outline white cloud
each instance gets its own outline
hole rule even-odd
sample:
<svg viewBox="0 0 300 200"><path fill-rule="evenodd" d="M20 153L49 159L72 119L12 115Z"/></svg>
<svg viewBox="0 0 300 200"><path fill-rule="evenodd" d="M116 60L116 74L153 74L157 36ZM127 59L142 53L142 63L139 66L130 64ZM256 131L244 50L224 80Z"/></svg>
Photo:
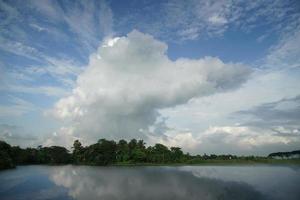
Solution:
<svg viewBox="0 0 300 200"><path fill-rule="evenodd" d="M281 70L276 71L256 70L251 77L243 86L236 90L223 93L218 93L200 98L194 98L186 104L177 106L172 108L162 109L159 111L162 116L167 118L164 125L176 129L163 140L169 141L184 129L188 128L193 137L191 141L197 141L199 144L190 150L188 149L189 145L183 147L191 152L198 153L224 153L247 154L261 154L265 155L275 151L289 151L297 149L299 144L299 135L294 134L299 129L298 116L297 111L299 107L299 103L295 97L300 94L299 87L300 82L299 77L300 70L295 69L283 71ZM208 137L211 140L200 143L201 139L209 129L212 133L213 128L208 127L221 127ZM222 127L232 127L232 131L221 133L220 132ZM244 115L239 114L240 110L245 110ZM245 140L241 140L240 136L245 135L246 132ZM233 131L237 135L230 135ZM243 127L244 131L241 131L240 127ZM225 140L231 140L226 143Z"/></svg>
<svg viewBox="0 0 300 200"><path fill-rule="evenodd" d="M226 24L227 22L226 18L218 16L219 15L214 15L210 17L209 17L208 21L212 23L213 24Z"/></svg>
<svg viewBox="0 0 300 200"><path fill-rule="evenodd" d="M200 144L198 149L201 151L222 153L247 154L251 153L256 154L267 154L278 150L278 147L288 150L295 148L300 144L300 137L296 135L287 137L283 135L279 135L272 131L267 129L261 129L256 127L238 126L217 126L215 127L210 127L202 134L199 137Z"/></svg>
<svg viewBox="0 0 300 200"><path fill-rule="evenodd" d="M155 120L159 116L158 109L175 106L186 102L195 97L204 96L219 92L230 90L239 87L248 77L250 73L249 69L239 64L230 63L226 64L217 58L207 57L202 59L194 60L182 58L172 62L166 55L167 45L155 39L151 36L137 31L133 31L126 36L118 39L113 39L109 46L110 41L98 48L98 52L90 56L89 64L84 72L80 74L77 81L77 85L73 90L72 95L61 99L56 103L53 113L56 117L63 119L71 120L71 127L74 128L74 136L79 136L91 141L96 141L99 137L114 138L118 138L145 137L140 130L147 130L149 126L154 124Z"/></svg>
<svg viewBox="0 0 300 200"><path fill-rule="evenodd" d="M217 154L254 155L267 155L280 149L283 151L290 151L296 149L300 143L300 135L298 129L293 130L293 134L290 134L290 130L287 130L282 127L276 127L281 134L273 130L266 128L262 128L247 126L241 126L237 124L232 126L214 126L208 127L205 131L196 133L186 132L182 132L179 130L173 129L172 131L168 131L163 135L149 135L149 144L161 143L170 147L173 146L178 146L182 147L184 151L194 154ZM282 132L287 131L287 134Z"/></svg>
<svg viewBox="0 0 300 200"><path fill-rule="evenodd" d="M1 82L0 91L36 94L60 97L69 94L66 89L74 86L72 94L58 102L53 112L57 117L66 119L70 126L60 129L47 144L54 144L66 137L61 144L86 135L87 139L94 141L100 137L144 137L149 126L153 125L160 114L170 118L164 122L162 129L156 140L169 145L180 145L190 149L198 147L199 134L207 131L208 127L234 127L237 122L251 131L255 128L246 126L249 116L238 118L231 115L235 111L246 110L270 102L293 97L299 94L299 73L300 53L299 49L300 36L298 7L294 6L293 1L253 1L249 2L224 0L216 1L175 1L159 4L158 9L154 5L140 6L143 10L131 12L129 18L119 13L118 20L113 20L114 16L108 4L103 1L99 4L94 2L69 2L64 5L66 11L55 1L33 1L25 7L21 3L11 4L0 1L0 10L4 12L0 25L0 48L5 51L44 64L24 67L10 68L10 63L0 71ZM32 47L29 39L33 37L26 32L21 22L28 22L32 30L44 32L40 35L55 36L48 38L61 42L73 43L73 37L83 56L88 52L97 48L102 36L113 35L113 22L117 31L124 31L119 27L123 20L127 29L138 27L161 38L180 40L193 40L206 35L222 35L230 26L246 32L259 28L262 33L258 40L261 41L271 35L281 40L271 48L264 61L263 70L256 70L251 79L242 87L234 91L227 91L239 86L246 79L248 72L239 64L224 63L217 58L208 57L196 60L182 58L172 62L166 55L167 45L143 34L131 33L126 37L107 39L95 54L91 55L87 68L83 73L78 64L69 59L52 58L45 55L45 48L36 41ZM31 111L32 105L12 101L10 105L0 106L1 116L19 116ZM262 134L266 132L290 132L294 127L278 126L267 129L254 129ZM54 79L46 83L42 76L49 76ZM257 146L269 146L259 141ZM62 84L56 88L52 82ZM73 80L80 73L77 83ZM29 18L23 13L32 13ZM173 127L173 132L167 129ZM216 151L219 145L214 145ZM223 143L220 139L219 147ZM184 131L187 127L191 130ZM280 108L285 111L286 107ZM228 137L234 139L240 138Z"/></svg>
<svg viewBox="0 0 300 200"><path fill-rule="evenodd" d="M193 136L194 135L190 132L186 132L177 130L170 131L170 130L161 135L153 134L147 134L147 139L148 145L153 145L157 143L163 144L169 147L178 147L183 148L184 151L191 152L195 152L195 150L199 148L200 143L199 139ZM195 153L200 153L198 152L197 152Z"/></svg>
<svg viewBox="0 0 300 200"><path fill-rule="evenodd" d="M211 141L218 141L217 146L218 144L220 146L219 141L222 141L220 143L224 143L229 145L233 145L243 149L249 149L266 144L271 143L276 143L278 142L286 144L290 141L286 138L282 137L273 137L272 135L268 134L263 134L260 132L253 130L252 130L248 127L242 126L234 127L227 126L223 127L211 127L207 130L204 133L201 137L204 143L205 142L210 140Z"/></svg>
<svg viewBox="0 0 300 200"><path fill-rule="evenodd" d="M209 126L232 125L236 123L241 123L240 118L232 118L231 114L238 111L250 109L253 107L266 103L274 101L278 101L284 98L289 98L293 97L299 93L299 71L291 74L289 71L276 71L268 72L260 70L255 70L251 77L243 86L236 90L223 93L219 93L205 97L193 99L186 105L160 110L160 112L164 117L168 116L167 124L172 127L176 127L178 129L188 128L195 132L204 131Z"/></svg>
<svg viewBox="0 0 300 200"><path fill-rule="evenodd" d="M44 140L43 145L44 146L52 146L56 145L63 146L69 149L71 149L73 142L74 141L81 138L76 137L73 135L74 129L71 127L61 127L57 132L53 132L51 135L47 135ZM81 143L84 145L87 143L83 140L81 140Z"/></svg>

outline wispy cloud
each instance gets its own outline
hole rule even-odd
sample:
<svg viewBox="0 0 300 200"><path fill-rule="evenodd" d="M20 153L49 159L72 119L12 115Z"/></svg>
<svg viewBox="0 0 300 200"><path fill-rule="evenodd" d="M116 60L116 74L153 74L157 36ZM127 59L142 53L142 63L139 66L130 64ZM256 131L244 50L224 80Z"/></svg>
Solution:
<svg viewBox="0 0 300 200"><path fill-rule="evenodd" d="M60 87L46 86L30 86L12 85L8 86L10 87L3 89L4 88L0 88L0 90L5 91L15 92L19 93L36 94L40 94L48 96L52 96L61 97L67 95L69 91Z"/></svg>
<svg viewBox="0 0 300 200"><path fill-rule="evenodd" d="M275 33L279 34L293 29L296 25L295 21L299 20L299 7L296 0L280 1L270 1L268 0L247 2L239 0L232 1L230 0L210 1L194 0L183 1L171 1L161 2L159 5L155 4L149 4L142 2L139 3L140 11L129 11L127 15L115 16L116 20L117 26L127 26L141 30L156 36L165 40L179 41L184 40L192 40L209 37L222 36L230 27L245 32L250 32L256 29L263 30L263 34L269 35ZM289 23L289 27L285 26Z"/></svg>
<svg viewBox="0 0 300 200"><path fill-rule="evenodd" d="M0 24L1 28L0 33L0 50L25 61L21 64L16 59L16 63L12 62L6 62L1 64L1 71L6 75L1 77L2 81L1 90L8 92L13 92L43 94L53 96L61 96L66 93L66 89L70 89L73 86L77 76L82 70L83 59L78 56L74 56L74 52L76 52L83 57L96 50L102 39L106 36L112 34L113 14L108 4L104 1L87 1L89 2L80 1L68 2L64 6L56 1L37 1L33 0L26 5L20 2L0 2L0 8L3 14L3 19ZM60 43L67 45L70 50L75 51L70 53L64 49L59 48ZM48 76L47 81L44 81L45 76ZM52 43L57 46L52 48ZM50 41L46 42L45 37ZM50 45L49 47L44 45Z"/></svg>
<svg viewBox="0 0 300 200"><path fill-rule="evenodd" d="M0 37L0 49L2 50L18 56L22 56L28 59L36 60L37 61L41 59L41 54L38 50L33 47L26 45L20 42L16 42L11 40L8 40L2 37Z"/></svg>
<svg viewBox="0 0 300 200"><path fill-rule="evenodd" d="M74 84L78 73L79 75L81 68L73 64L73 62L69 60L59 60L48 58L48 64L44 65L34 66L25 67L21 69L8 69L6 68L2 69L4 75L1 79L0 91L5 92L22 93L35 94L39 94L49 96L53 96L60 97L66 95L70 90ZM51 80L43 81L43 77L49 76ZM60 84L58 85L53 85L54 80Z"/></svg>
<svg viewBox="0 0 300 200"><path fill-rule="evenodd" d="M266 57L264 66L268 68L277 69L288 69L293 68L300 67L300 46L297 44L300 44L300 15L299 18L299 25L289 32L282 35L281 38L277 44L271 46L270 50L269 48L269 53Z"/></svg>
<svg viewBox="0 0 300 200"><path fill-rule="evenodd" d="M7 104L3 105L2 103L0 106L0 117L16 116L20 116L31 111L36 110L38 108L31 103L20 98L9 96L10 102L7 106Z"/></svg>
<svg viewBox="0 0 300 200"><path fill-rule="evenodd" d="M247 120L243 124L245 125L259 127L267 128L273 130L280 131L277 127L282 127L285 131L285 133L287 129L291 133L296 131L300 133L300 127L299 123L300 119L300 95L292 98L285 98L275 102L271 102L262 104L251 109L237 112L238 117L244 117L250 116L251 118Z"/></svg>
<svg viewBox="0 0 300 200"><path fill-rule="evenodd" d="M99 44L102 38L105 36L112 34L113 14L110 8L105 1L76 1L68 2L67 5L62 8L58 2L54 1L40 1L32 0L31 8L35 10L41 15L52 21L53 24L67 25L71 32L76 35L79 42L90 52L94 50Z"/></svg>

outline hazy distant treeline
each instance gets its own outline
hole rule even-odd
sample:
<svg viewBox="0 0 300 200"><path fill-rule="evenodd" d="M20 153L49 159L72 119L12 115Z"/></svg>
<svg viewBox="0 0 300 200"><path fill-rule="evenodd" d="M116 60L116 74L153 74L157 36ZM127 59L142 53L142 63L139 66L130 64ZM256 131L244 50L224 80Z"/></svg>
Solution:
<svg viewBox="0 0 300 200"><path fill-rule="evenodd" d="M209 160L220 160L224 161L229 160L248 160L267 159L264 157L246 156L239 157L235 155L196 155L194 156L183 152L180 147L173 147L169 148L162 144L156 144L152 146L145 147L145 141L133 139L128 142L125 140L121 140L117 142L112 140L100 139L98 142L89 146L83 146L78 140L74 141L71 153L66 148L58 146L45 147L39 146L36 148L29 148L23 149L17 146L12 146L3 141L0 141L0 169L11 168L17 165L36 164L76 164L99 165L122 164L133 164L137 163L158 164L184 163L189 164L194 164L203 162Z"/></svg>
<svg viewBox="0 0 300 200"><path fill-rule="evenodd" d="M296 150L298 151L284 152L278 152L269 154L269 157L278 158L300 158L300 150Z"/></svg>

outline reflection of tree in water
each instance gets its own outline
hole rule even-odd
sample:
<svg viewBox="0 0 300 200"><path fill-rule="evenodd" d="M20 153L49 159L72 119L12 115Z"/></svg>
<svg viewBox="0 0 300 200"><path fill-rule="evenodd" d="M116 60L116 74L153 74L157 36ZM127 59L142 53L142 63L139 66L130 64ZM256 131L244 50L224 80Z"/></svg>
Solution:
<svg viewBox="0 0 300 200"><path fill-rule="evenodd" d="M237 199L241 200L246 199L267 199L263 195L247 184L238 182L228 182L215 179L203 178L198 178L192 175L192 173L169 169L156 167L152 168L143 167L133 168L112 168L74 167L68 166L52 172L51 178L57 185L61 185L69 189L69 194L74 198L80 200L91 199L102 199L106 200L121 199L139 200L144 199L170 199L174 200L181 199L200 199L204 200L208 199L212 200L221 199Z"/></svg>

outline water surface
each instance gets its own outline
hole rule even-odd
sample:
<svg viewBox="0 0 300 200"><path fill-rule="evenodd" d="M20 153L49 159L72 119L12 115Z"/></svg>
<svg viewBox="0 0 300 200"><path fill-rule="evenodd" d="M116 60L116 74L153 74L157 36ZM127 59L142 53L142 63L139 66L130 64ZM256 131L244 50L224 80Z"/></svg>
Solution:
<svg viewBox="0 0 300 200"><path fill-rule="evenodd" d="M57 199L66 200L70 199L81 200L91 200L95 199L110 200L119 199L124 200L159 199L163 200L170 199L174 200L181 199L200 199L204 200L227 199L255 199L300 200L300 166L194 166L172 167L106 167L70 166L23 166L13 170L0 171L0 199L6 200L27 199L33 200L42 199Z"/></svg>

